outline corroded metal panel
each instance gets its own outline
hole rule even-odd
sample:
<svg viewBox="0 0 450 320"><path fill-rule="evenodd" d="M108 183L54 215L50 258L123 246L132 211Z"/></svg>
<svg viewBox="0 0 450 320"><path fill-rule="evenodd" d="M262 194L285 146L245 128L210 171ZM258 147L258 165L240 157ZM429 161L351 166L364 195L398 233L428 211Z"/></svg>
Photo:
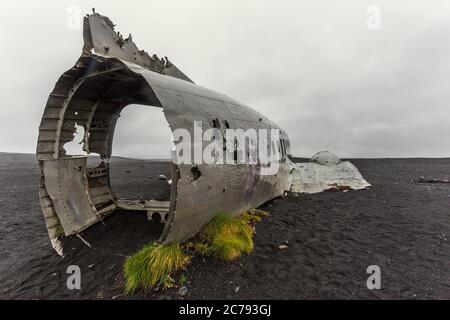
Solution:
<svg viewBox="0 0 450 320"><path fill-rule="evenodd" d="M88 55L94 52L100 56L116 58L136 64L153 71L173 77L179 78L191 82L193 82L166 57L160 59L157 55L150 56L147 52L138 49L132 39L131 33L126 39L119 32L115 32L114 28L115 26L109 18L100 15L95 13L84 18L84 53Z"/></svg>
<svg viewBox="0 0 450 320"><path fill-rule="evenodd" d="M46 188L60 222L65 232L66 236L81 231L87 226L97 221L98 217L95 210L92 205L88 191L88 184L86 174L86 157L74 157L56 160L44 161L44 175Z"/></svg>
<svg viewBox="0 0 450 320"><path fill-rule="evenodd" d="M258 173L256 166L238 165L206 166L199 166L202 175L198 181L192 181L190 166L180 165L181 176L177 186L178 193L177 206L173 223L170 227L168 236L163 240L170 243L186 240L193 236L209 221L218 213L225 213L233 215L239 214L247 210L255 208L272 199L283 195L285 191L289 190L291 180L290 169L289 165L281 166L278 176L263 176Z"/></svg>

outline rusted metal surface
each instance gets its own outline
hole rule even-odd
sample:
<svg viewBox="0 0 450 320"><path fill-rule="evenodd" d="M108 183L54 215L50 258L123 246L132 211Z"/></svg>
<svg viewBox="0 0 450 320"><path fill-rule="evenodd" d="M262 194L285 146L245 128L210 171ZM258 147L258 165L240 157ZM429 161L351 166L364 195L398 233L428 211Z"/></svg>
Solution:
<svg viewBox="0 0 450 320"><path fill-rule="evenodd" d="M40 126L37 152L42 174L40 190L41 203L50 237L54 248L62 255L62 237L76 234L118 209L123 202L116 198L110 188L108 160L111 156L114 129L121 112L127 105L135 103L162 108L166 119L172 131L183 128L194 134L193 123L200 120L205 128L278 129L289 155L289 140L285 131L261 114L227 96L195 84L166 58L162 59L139 50L130 37L125 39L115 31L112 22L107 18L95 13L86 17L84 23L84 46L82 55L73 68L64 73L58 81L48 100ZM282 195L290 189L292 164L285 156L276 175L260 175L256 165L238 164L191 165L172 163L172 181L170 203L164 204L165 212L163 219L165 227L159 241L168 242L178 242L186 240L195 235L216 213L223 212L234 215L248 209L254 208L269 200ZM76 124L85 129L84 148L86 152L99 154L103 161L98 167L90 168L87 164L87 156L77 157L67 155L63 145L72 140Z"/></svg>

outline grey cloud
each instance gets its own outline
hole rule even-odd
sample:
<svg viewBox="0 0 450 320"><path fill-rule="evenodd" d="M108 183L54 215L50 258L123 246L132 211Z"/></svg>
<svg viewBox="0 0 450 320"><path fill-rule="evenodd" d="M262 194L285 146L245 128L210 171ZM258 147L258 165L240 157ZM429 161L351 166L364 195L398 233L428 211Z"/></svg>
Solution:
<svg viewBox="0 0 450 320"><path fill-rule="evenodd" d="M0 79L0 117L5 120L0 128L0 151L34 152L37 135L37 129L47 97L59 75L73 65L81 51L82 39L81 30L67 30L66 24L68 5L79 5L85 13L94 7L117 23L117 28L124 34L131 33L139 47L162 56L166 55L197 83L222 92L255 108L283 126L289 133L295 155L308 156L322 149L329 149L345 157L379 157L450 156L450 92L448 88L450 73L450 42L446 41L450 30L450 3L446 1L376 1L382 10L382 30L370 32L365 25L367 8L373 1L296 1L292 0L214 1L189 0L185 1L137 1L133 2L89 1L20 1L5 3L0 14L2 40L9 48L0 52L5 76ZM135 112L128 111L120 121L114 143L115 153L129 156L158 158L167 152L166 144L168 137L166 123L155 122L148 111L137 107Z"/></svg>

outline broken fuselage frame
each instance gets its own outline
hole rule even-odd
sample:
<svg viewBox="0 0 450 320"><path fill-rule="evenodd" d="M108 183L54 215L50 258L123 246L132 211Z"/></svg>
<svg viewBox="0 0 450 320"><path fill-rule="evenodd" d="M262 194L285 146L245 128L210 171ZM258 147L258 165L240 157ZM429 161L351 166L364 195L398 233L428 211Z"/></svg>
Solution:
<svg viewBox="0 0 450 320"><path fill-rule="evenodd" d="M49 235L54 249L63 256L62 237L77 234L118 209L136 209L137 204L118 199L112 191L110 185L108 160L111 156L114 129L121 112L129 104L139 104L160 107L172 131L182 128L192 131L192 122L201 120L204 126L249 129L279 129L283 145L289 155L289 138L282 129L263 115L224 95L195 84L166 58L151 57L145 52L138 49L130 37L124 40L120 33L114 31L114 26L108 18L95 13L84 18L84 43L83 52L76 65L61 76L49 97L39 129L37 156L41 170L40 201ZM192 165L171 163L172 179L170 201L166 203L144 203L142 208L163 213L161 217L165 225L159 241L167 243L185 241L193 236L218 213L235 215L258 206L285 193L291 186L291 162L285 156L276 175L258 175L254 166L245 164L196 165L195 169L202 173L199 179L192 179ZM82 126L85 131L83 148L88 154L93 153L99 154L102 160L98 166L89 167L86 156L69 156L63 146L72 140L76 125Z"/></svg>

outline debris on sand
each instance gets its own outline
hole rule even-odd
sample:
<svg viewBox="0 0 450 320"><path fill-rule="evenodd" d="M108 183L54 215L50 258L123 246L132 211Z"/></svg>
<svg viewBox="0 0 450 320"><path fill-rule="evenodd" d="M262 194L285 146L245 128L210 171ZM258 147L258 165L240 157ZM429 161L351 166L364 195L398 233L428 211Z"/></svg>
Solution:
<svg viewBox="0 0 450 320"><path fill-rule="evenodd" d="M187 287L185 286L183 286L179 288L178 293L179 295L183 297L187 295L189 291Z"/></svg>
<svg viewBox="0 0 450 320"><path fill-rule="evenodd" d="M450 180L448 179L434 179L422 177L420 177L413 180L413 181L417 183L435 183L450 184Z"/></svg>
<svg viewBox="0 0 450 320"><path fill-rule="evenodd" d="M76 234L76 235L87 247L92 248L91 244L84 239L80 234Z"/></svg>
<svg viewBox="0 0 450 320"><path fill-rule="evenodd" d="M284 250L288 248L288 246L284 244L282 246L281 244L278 248L280 249L278 250Z"/></svg>
<svg viewBox="0 0 450 320"><path fill-rule="evenodd" d="M327 166L331 166L338 165L341 161L338 156L333 153L329 151L322 151L315 154L310 158L310 162L318 163L318 164Z"/></svg>
<svg viewBox="0 0 450 320"><path fill-rule="evenodd" d="M158 178L158 180L163 180L161 181L166 180L167 182L168 178L164 175L159 175Z"/></svg>
<svg viewBox="0 0 450 320"><path fill-rule="evenodd" d="M347 161L342 161L334 154L328 151L322 151L312 156L310 162L300 163L295 163L296 167L293 172L293 179L290 191L294 193L317 193L325 191L334 192L346 192L349 190L358 190L365 189L371 186L362 176L357 168L351 163Z"/></svg>

